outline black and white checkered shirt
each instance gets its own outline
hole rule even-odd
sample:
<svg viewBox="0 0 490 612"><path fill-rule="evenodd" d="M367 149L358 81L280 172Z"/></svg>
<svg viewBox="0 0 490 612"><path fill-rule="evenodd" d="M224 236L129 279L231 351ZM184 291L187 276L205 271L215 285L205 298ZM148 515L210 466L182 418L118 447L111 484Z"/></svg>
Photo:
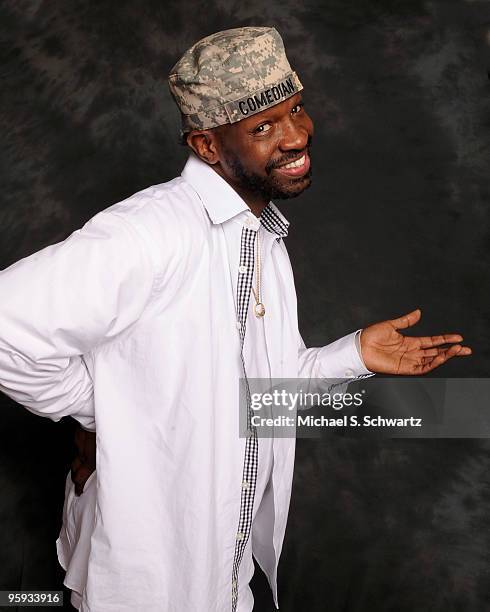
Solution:
<svg viewBox="0 0 490 612"><path fill-rule="evenodd" d="M254 502L258 469L258 442L256 428L251 425L250 391L246 384L247 400L248 430L249 434L246 440L241 496L240 511L235 547L232 575L232 612L236 611L238 599L238 577L240 565L251 532ZM247 376L243 352L246 329L246 321L254 273L254 264L255 242L258 231L244 227L241 234L240 269L245 271L239 273L237 287L237 319L240 324L241 356L245 381ZM263 228L276 235L278 241L287 235L289 224L279 217L269 203L262 212L260 222Z"/></svg>

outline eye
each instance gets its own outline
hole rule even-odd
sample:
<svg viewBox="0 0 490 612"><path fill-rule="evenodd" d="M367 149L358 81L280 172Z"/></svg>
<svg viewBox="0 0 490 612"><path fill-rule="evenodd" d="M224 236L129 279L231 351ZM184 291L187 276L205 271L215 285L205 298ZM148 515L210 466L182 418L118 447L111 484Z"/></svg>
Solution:
<svg viewBox="0 0 490 612"><path fill-rule="evenodd" d="M265 123L258 126L254 129L254 133L264 133L270 130L271 128L271 124L269 123Z"/></svg>
<svg viewBox="0 0 490 612"><path fill-rule="evenodd" d="M294 106L292 110L290 111L294 114L300 113L304 106L304 103L302 102Z"/></svg>

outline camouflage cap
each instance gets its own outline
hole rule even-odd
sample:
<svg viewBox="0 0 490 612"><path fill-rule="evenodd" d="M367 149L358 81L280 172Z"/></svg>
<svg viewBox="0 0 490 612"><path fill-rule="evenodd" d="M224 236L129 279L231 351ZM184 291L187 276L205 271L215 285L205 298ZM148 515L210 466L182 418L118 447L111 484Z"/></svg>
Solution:
<svg viewBox="0 0 490 612"><path fill-rule="evenodd" d="M218 32L200 40L187 50L171 71L169 78L170 91L182 113L183 133L194 129L207 129L229 123L234 123L281 102L304 88L288 62L281 37L274 27L243 27Z"/></svg>

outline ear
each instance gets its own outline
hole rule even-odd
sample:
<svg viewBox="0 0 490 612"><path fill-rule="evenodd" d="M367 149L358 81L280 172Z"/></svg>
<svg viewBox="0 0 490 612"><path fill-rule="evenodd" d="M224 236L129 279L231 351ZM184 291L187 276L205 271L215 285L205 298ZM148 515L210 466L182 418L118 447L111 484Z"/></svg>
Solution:
<svg viewBox="0 0 490 612"><path fill-rule="evenodd" d="M219 162L219 151L217 135L214 131L208 130L192 130L187 135L187 144L196 154L201 159L207 163L213 165Z"/></svg>

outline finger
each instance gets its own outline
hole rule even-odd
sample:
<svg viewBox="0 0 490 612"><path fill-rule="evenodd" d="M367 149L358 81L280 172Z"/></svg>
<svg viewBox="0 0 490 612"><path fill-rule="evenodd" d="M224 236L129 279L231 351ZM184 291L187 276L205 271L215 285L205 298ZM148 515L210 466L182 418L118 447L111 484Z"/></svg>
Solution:
<svg viewBox="0 0 490 612"><path fill-rule="evenodd" d="M75 475L81 466L82 464L81 460L77 457L72 461L71 466L71 478L74 483L75 483Z"/></svg>
<svg viewBox="0 0 490 612"><path fill-rule="evenodd" d="M429 349L425 351L421 351L422 355L419 356L420 363L423 365L427 365L428 363L432 363L437 356L441 355L445 355L447 349Z"/></svg>
<svg viewBox="0 0 490 612"><path fill-rule="evenodd" d="M420 320L421 316L421 309L417 309L409 313L398 318L391 320L390 322L395 329L404 329L412 326L416 324Z"/></svg>
<svg viewBox="0 0 490 612"><path fill-rule="evenodd" d="M77 496L81 496L83 492L83 489L84 483L77 483L79 482L75 483L75 495Z"/></svg>
<svg viewBox="0 0 490 612"><path fill-rule="evenodd" d="M438 335L423 337L413 338L416 340L418 340L420 348L425 349L440 346L444 344L449 344L462 342L463 338L460 334L443 334L442 335Z"/></svg>
<svg viewBox="0 0 490 612"><path fill-rule="evenodd" d="M425 355L414 355L414 357L418 357L420 363L413 368L413 374L424 374L438 367L453 357L462 357L471 355L472 351L470 347L453 346L448 349L430 349L426 351L422 351ZM429 353L432 355L433 351L437 351L437 355L433 356L427 355Z"/></svg>
<svg viewBox="0 0 490 612"><path fill-rule="evenodd" d="M459 354L463 348L461 345L457 344L445 349L444 348L442 355L444 355L448 358L454 357L455 356Z"/></svg>
<svg viewBox="0 0 490 612"><path fill-rule="evenodd" d="M451 347L447 347L443 348L435 348L423 349L416 351L411 352L411 355L416 358L434 357L447 351ZM470 355L472 352L469 347L461 347L461 345L457 345L453 345L453 347L460 346L461 350L457 353L459 357L460 356L465 355Z"/></svg>
<svg viewBox="0 0 490 612"><path fill-rule="evenodd" d="M427 363L423 365L418 369L418 373L425 374L444 364L447 360L447 357L443 355L433 358Z"/></svg>
<svg viewBox="0 0 490 612"><path fill-rule="evenodd" d="M75 492L76 495L81 495L83 492L84 486L89 477L94 470L83 464L77 471L74 476Z"/></svg>
<svg viewBox="0 0 490 612"><path fill-rule="evenodd" d="M431 371L447 362L451 358L456 356L460 353L463 348L459 345L454 345L448 349L444 350L438 355L432 358L432 360L421 367L421 373L425 374Z"/></svg>
<svg viewBox="0 0 490 612"><path fill-rule="evenodd" d="M422 349L418 351L414 351L413 356L420 359L425 358L432 358L438 355L446 349L436 348L429 348L427 349Z"/></svg>

